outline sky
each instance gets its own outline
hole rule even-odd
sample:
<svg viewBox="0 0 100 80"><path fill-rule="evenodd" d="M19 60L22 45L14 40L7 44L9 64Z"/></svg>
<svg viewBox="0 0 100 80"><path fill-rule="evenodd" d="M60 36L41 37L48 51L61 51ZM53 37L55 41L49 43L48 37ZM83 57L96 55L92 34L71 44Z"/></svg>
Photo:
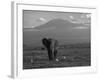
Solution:
<svg viewBox="0 0 100 80"><path fill-rule="evenodd" d="M90 37L91 21L91 14L87 13L83 13L67 12L63 12L41 11L27 10L23 10L23 27L24 31L23 38L25 44L30 44L39 45L41 44L42 46L41 39L44 37L49 37L57 39L62 44L67 41L67 43L73 43L74 41L74 43L78 42L76 43L83 42L90 42ZM72 26L74 22L74 26L72 28Z"/></svg>
<svg viewBox="0 0 100 80"><path fill-rule="evenodd" d="M44 24L51 20L59 18L61 19L68 20L72 22L81 23L90 23L91 21L91 14L87 13L82 13L68 12L56 12L52 11L54 12L50 11L41 11L27 10L23 10L23 27L26 28L33 28L40 25ZM80 29L82 28L81 26Z"/></svg>

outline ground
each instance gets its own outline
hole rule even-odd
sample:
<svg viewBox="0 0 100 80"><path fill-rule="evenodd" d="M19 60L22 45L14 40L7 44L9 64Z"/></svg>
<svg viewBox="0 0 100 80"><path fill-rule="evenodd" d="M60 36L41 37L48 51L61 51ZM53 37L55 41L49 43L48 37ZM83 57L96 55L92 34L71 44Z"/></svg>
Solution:
<svg viewBox="0 0 100 80"><path fill-rule="evenodd" d="M57 57L59 61L49 61L48 58L47 51L44 49L27 50L24 50L23 53L24 54L23 57L23 69L32 69L47 68L51 68L66 67L70 67L85 66L90 66L91 64L91 57L90 46L87 44L76 44L72 45L61 45L59 49L58 48L58 52Z"/></svg>

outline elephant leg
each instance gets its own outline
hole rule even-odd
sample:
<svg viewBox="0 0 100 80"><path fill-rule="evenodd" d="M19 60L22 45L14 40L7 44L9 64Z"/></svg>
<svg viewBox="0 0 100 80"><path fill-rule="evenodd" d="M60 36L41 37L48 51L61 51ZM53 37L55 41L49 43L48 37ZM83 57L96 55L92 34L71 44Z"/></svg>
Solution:
<svg viewBox="0 0 100 80"><path fill-rule="evenodd" d="M58 58L57 57L57 50L54 50L54 59Z"/></svg>
<svg viewBox="0 0 100 80"><path fill-rule="evenodd" d="M52 60L53 59L51 50L49 48L48 50L48 54L49 60Z"/></svg>

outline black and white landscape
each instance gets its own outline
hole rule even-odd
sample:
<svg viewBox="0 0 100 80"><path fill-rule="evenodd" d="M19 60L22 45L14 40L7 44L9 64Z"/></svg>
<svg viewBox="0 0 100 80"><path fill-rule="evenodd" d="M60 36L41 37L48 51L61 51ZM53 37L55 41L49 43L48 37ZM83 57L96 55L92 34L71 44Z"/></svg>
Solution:
<svg viewBox="0 0 100 80"><path fill-rule="evenodd" d="M91 29L91 14L87 13L83 13L67 12L44 11L26 10L23 10L23 69L29 69L48 68L53 68L68 67L72 67L87 66L91 66L91 33L90 35ZM53 51L53 49L57 51L56 53L56 57L50 60L48 54L48 50L46 46L44 45L42 40L45 38L47 39L51 39L51 43L50 44L46 43L46 44L50 46L50 50ZM57 44L56 47L54 41L55 43L54 39L55 40L57 41ZM50 52L49 54L53 53L52 54L51 56L54 55L54 52ZM54 45L51 49L51 44L53 44Z"/></svg>

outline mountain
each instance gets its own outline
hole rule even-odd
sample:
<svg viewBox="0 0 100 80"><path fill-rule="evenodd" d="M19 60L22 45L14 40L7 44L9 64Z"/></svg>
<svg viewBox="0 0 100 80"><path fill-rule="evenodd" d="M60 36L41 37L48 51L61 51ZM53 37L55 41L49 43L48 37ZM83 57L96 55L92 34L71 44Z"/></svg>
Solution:
<svg viewBox="0 0 100 80"><path fill-rule="evenodd" d="M54 19L46 23L39 26L37 26L34 28L24 28L23 36L23 40L25 44L38 45L42 45L41 39L45 37L53 38L57 39L60 43L60 44L69 43L79 43L86 42L90 42L90 25L86 25L81 23L77 23L66 20L60 19ZM89 27L89 29L85 29L80 28L82 29L77 29L77 27L81 27L82 26L83 28L85 27Z"/></svg>
<svg viewBox="0 0 100 80"><path fill-rule="evenodd" d="M54 27L62 29L60 28L66 28L70 27L71 29L71 27L84 26L84 24L80 23L75 23L67 20L59 19L54 19L50 21L45 24L38 26L33 29L36 29L41 30L49 28L50 30L51 26L53 29Z"/></svg>

